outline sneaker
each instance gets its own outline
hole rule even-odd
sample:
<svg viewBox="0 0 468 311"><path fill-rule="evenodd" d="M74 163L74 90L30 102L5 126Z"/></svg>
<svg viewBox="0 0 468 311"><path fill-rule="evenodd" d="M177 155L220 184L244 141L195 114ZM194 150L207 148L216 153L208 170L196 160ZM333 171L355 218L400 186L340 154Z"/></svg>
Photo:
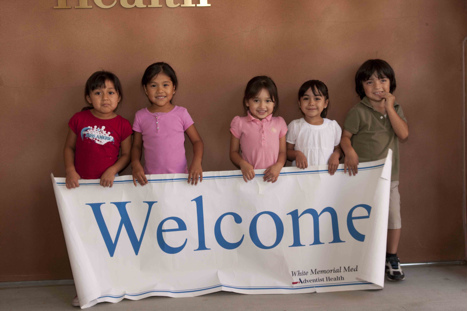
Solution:
<svg viewBox="0 0 468 311"><path fill-rule="evenodd" d="M80 303L77 294L72 301L72 306L75 307L80 307Z"/></svg>
<svg viewBox="0 0 468 311"><path fill-rule="evenodd" d="M400 261L398 257L397 256L393 256L391 257L387 257L386 259L386 263L385 268L386 278L390 281L399 281L404 280L405 276L401 268Z"/></svg>

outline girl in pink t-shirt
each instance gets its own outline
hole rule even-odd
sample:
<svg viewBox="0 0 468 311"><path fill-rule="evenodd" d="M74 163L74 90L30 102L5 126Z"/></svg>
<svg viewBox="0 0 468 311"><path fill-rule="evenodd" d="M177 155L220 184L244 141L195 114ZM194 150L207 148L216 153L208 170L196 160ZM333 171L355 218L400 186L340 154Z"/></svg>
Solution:
<svg viewBox="0 0 468 311"><path fill-rule="evenodd" d="M178 85L176 74L171 66L163 62L159 62L151 65L146 69L141 82L146 95L151 105L138 111L135 116L133 127L134 133L134 139L131 153L133 181L136 187L137 180L140 185L148 184L146 174L188 173L188 183L195 184L202 181L202 170L203 142L196 129L190 116L185 108L173 105L172 100ZM193 146L193 160L188 170L184 144L186 133ZM141 162L142 149L144 153L145 163L143 167Z"/></svg>
<svg viewBox="0 0 468 311"><path fill-rule="evenodd" d="M130 160L131 139L132 129L129 121L116 114L115 112L122 99L122 89L119 79L113 73L105 71L98 71L91 75L87 81L85 88L85 99L89 106L74 115L69 122L69 129L64 149L64 160L66 172L66 188L78 188L80 179L100 179L100 184L105 187L112 187L116 174L127 166Z"/></svg>
<svg viewBox="0 0 468 311"><path fill-rule="evenodd" d="M277 111L279 104L277 89L275 84L272 79L266 76L258 76L251 79L248 83L246 87L243 101L243 105L247 115L243 117L236 116L231 123L231 129L230 158L234 165L241 169L245 183L255 177L254 169L265 169L263 180L267 182L276 182L281 170L285 163L286 159L286 138L287 126L283 118L272 116Z"/></svg>

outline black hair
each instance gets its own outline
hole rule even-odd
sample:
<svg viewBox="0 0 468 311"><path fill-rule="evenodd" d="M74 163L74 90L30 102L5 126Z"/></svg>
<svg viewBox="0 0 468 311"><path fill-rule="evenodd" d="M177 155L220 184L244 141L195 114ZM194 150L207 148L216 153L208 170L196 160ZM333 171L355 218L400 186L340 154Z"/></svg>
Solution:
<svg viewBox="0 0 468 311"><path fill-rule="evenodd" d="M276 85L270 77L266 76L256 76L250 80L247 84L244 94L243 104L245 112L249 110L246 103L249 99L253 98L263 89L267 90L269 94L271 99L274 103L273 114L276 112L279 106L279 101L277 89Z"/></svg>
<svg viewBox="0 0 468 311"><path fill-rule="evenodd" d="M118 107L122 101L123 97L122 87L119 78L111 72L102 70L94 73L89 77L86 83L84 93L85 100L87 104L82 110L88 110L93 109L92 104L87 101L87 97L90 96L91 92L98 89L105 87L105 81L109 81L113 83L115 91L117 92L120 97L120 100L117 107Z"/></svg>
<svg viewBox="0 0 468 311"><path fill-rule="evenodd" d="M362 83L366 81L375 73L376 73L379 79L386 78L390 79L390 93L393 93L396 88L396 83L395 74L392 68L386 61L379 59L370 59L363 63L359 68L356 73L355 78L355 88L356 92L362 100L366 95Z"/></svg>
<svg viewBox="0 0 468 311"><path fill-rule="evenodd" d="M143 75L141 82L142 86L144 87L151 81L153 77L161 73L163 73L168 76L173 84L175 90L178 86L178 82L176 74L173 68L168 64L164 62L156 62L158 63L154 63L147 67Z"/></svg>
<svg viewBox="0 0 468 311"><path fill-rule="evenodd" d="M329 98L328 89L326 85L322 81L316 80L309 80L302 84L302 85L299 90L298 94L298 98L299 102L300 100L305 94L308 90L310 88L315 96L322 96L327 100L329 101ZM320 116L324 119L327 115L328 109L330 105L330 101L327 106L327 107L323 109Z"/></svg>

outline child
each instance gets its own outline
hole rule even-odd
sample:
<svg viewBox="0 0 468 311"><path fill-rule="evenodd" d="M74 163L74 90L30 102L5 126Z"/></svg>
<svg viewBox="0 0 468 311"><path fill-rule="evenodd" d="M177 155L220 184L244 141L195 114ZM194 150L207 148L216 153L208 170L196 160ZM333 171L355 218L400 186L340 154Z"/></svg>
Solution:
<svg viewBox="0 0 468 311"><path fill-rule="evenodd" d="M66 173L66 187L70 189L79 186L79 179L100 179L100 184L104 187L112 187L116 174L127 166L130 160L131 140L132 129L129 121L116 114L115 112L123 97L120 81L113 73L105 71L98 71L91 75L85 85L85 99L89 106L74 115L69 122L69 129L64 149L64 158Z"/></svg>
<svg viewBox="0 0 468 311"><path fill-rule="evenodd" d="M401 232L400 199L398 190L399 176L399 141L405 141L409 136L408 126L401 107L395 101L394 91L396 87L395 73L387 62L377 59L365 61L358 70L355 77L356 91L362 101L350 110L345 121L341 145L345 155L344 168L345 174L348 170L349 175L355 175L358 171L357 167L359 162L376 160L385 158L389 149L393 150L393 159L390 197L386 265L386 276L388 280L395 281L403 280L405 276L401 268L397 252Z"/></svg>
<svg viewBox="0 0 468 311"><path fill-rule="evenodd" d="M172 67L166 63L159 62L151 65L146 69L141 82L146 95L151 105L149 108L143 108L136 113L133 126L134 134L134 140L131 155L133 180L136 187L136 180L142 186L148 183L145 174L189 173L187 183L196 184L202 181L202 169L203 143L186 108L171 104L178 85L177 77ZM193 146L193 159L188 171L184 143L185 139L184 132L188 136ZM145 166L140 163L142 148L144 148Z"/></svg>
<svg viewBox="0 0 468 311"><path fill-rule="evenodd" d="M243 117L236 116L231 123L231 129L230 158L234 165L241 169L245 183L255 177L254 169L266 169L264 173L264 181L273 183L277 181L280 172L286 160L286 137L287 127L283 118L271 116L277 111L279 104L277 90L276 86L272 79L266 76L258 76L251 79L248 83L244 93L243 105L246 112L247 116Z"/></svg>
<svg viewBox="0 0 468 311"><path fill-rule="evenodd" d="M293 121L288 125L287 144L287 152L288 160L293 161L292 165L302 169L306 168L310 165L315 166L328 164L328 171L331 176L335 173L339 164L339 160L341 153L339 146L341 135L341 129L337 122L326 118L329 106L329 101L328 88L323 82L316 80L309 80L300 87L298 95L298 105L304 117Z"/></svg>

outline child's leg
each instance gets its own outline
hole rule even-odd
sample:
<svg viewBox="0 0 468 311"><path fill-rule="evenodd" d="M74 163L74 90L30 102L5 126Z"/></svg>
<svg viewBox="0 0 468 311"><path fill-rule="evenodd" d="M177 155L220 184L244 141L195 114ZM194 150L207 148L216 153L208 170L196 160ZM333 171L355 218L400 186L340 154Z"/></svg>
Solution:
<svg viewBox="0 0 468 311"><path fill-rule="evenodd" d="M401 268L400 262L397 256L397 253L401 232L400 199L400 196L398 190L399 181L392 181L391 184L390 194L389 215L387 243L386 268L386 275L388 280L394 281L398 281L403 280L405 276Z"/></svg>
<svg viewBox="0 0 468 311"><path fill-rule="evenodd" d="M394 254L396 254L398 249L399 242L401 233L401 228L399 229L390 229L388 230L387 241L387 253Z"/></svg>

